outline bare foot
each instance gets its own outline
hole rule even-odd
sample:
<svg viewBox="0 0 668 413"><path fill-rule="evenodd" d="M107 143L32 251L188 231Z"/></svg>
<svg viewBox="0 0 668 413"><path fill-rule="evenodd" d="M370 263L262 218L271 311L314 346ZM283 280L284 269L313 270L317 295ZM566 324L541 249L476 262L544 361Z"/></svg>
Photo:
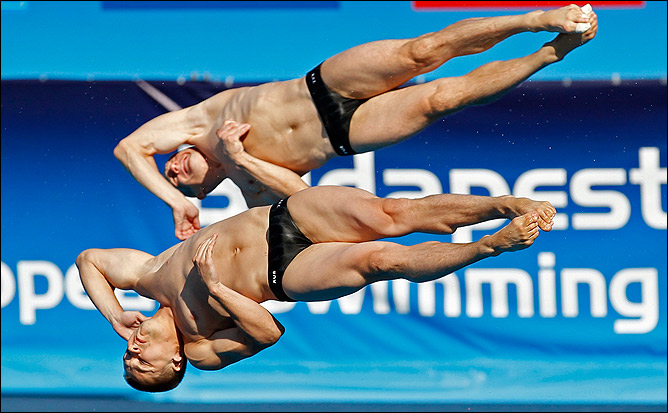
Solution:
<svg viewBox="0 0 668 413"><path fill-rule="evenodd" d="M574 4L547 11L541 10L529 13L534 22L532 31L542 31L562 33L574 33L578 23L592 23L593 19L593 12L589 15L584 14L581 8Z"/></svg>
<svg viewBox="0 0 668 413"><path fill-rule="evenodd" d="M486 243L494 251L492 255L498 255L504 252L516 251L525 249L532 245L539 233L538 221L539 217L537 212L531 212L515 218L505 227L493 234L483 237L482 241Z"/></svg>
<svg viewBox="0 0 668 413"><path fill-rule="evenodd" d="M596 14L592 11L589 16L591 27L586 31L582 33L560 34L552 41L547 43L543 46L543 49L551 51L556 61L562 60L568 53L592 40L597 35L598 23Z"/></svg>
<svg viewBox="0 0 668 413"><path fill-rule="evenodd" d="M537 201L527 198L519 198L509 195L500 197L508 201L510 210L510 211L506 217L510 219L532 212L536 212L538 215L538 224L540 229L544 231L550 231L553 226L553 219L556 214L556 210L549 201Z"/></svg>

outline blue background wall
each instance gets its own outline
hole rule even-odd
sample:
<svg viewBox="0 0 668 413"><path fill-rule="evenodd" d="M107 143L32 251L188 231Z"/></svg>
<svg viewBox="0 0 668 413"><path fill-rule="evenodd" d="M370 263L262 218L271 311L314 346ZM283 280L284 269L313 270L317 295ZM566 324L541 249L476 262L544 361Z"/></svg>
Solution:
<svg viewBox="0 0 668 413"><path fill-rule="evenodd" d="M370 41L389 38L406 38L437 30L464 18L526 12L529 8L513 7L444 9L440 11L416 9L411 1L255 2L199 2L195 1L105 2L101 1L63 2L2 1L2 78L126 79L141 77L146 79L175 80L180 76L188 78L193 74L224 80L230 77L239 81L264 81L300 77L322 60L353 46ZM622 78L666 78L666 2L618 2L621 6L597 6L598 2L594 1L600 24L597 39L572 57L535 75L533 80L590 79L610 79L615 73ZM554 35L525 33L513 37L483 54L456 59L429 75L425 79L465 73L490 60L514 58L532 52L543 43L552 39ZM637 3L641 6L625 6L624 3Z"/></svg>
<svg viewBox="0 0 668 413"><path fill-rule="evenodd" d="M528 195L552 201L560 212L558 229L542 234L531 249L481 262L424 288L396 283L378 284L355 296L333 302L287 306L268 304L288 330L278 345L218 373L189 370L182 386L164 395L142 395L126 386L121 376L122 341L80 292L73 260L85 248L129 247L157 254L175 243L170 209L135 182L111 154L116 143L146 121L165 111L132 81L139 76L185 107L229 86L233 75L234 85L297 77L331 54L368 40L414 36L467 17L510 13L514 10L416 11L410 2L304 2L279 10L259 9L124 9L101 2L2 2L2 394L118 395L168 401L384 401L432 403L477 402L666 404L666 5L662 2L599 10L600 37L494 103L465 110L438 122L413 139L372 154L336 159L310 175L312 183L356 184L383 196L420 196L436 192ZM462 74L489 60L510 58L533 51L552 35L522 34L481 55L455 59L425 78ZM201 204L202 217L211 221L239 211L234 191L223 188ZM410 244L430 239L467 243L499 228L494 225L445 237L415 235L399 240ZM478 293L476 279L510 276L507 301L484 283ZM152 314L154 303L127 296L125 305ZM636 27L621 23L644 22L642 40Z"/></svg>

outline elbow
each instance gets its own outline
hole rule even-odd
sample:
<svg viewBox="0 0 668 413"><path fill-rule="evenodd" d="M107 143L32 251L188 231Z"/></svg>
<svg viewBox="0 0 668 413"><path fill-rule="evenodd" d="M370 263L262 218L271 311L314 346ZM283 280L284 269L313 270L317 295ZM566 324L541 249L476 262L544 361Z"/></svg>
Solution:
<svg viewBox="0 0 668 413"><path fill-rule="evenodd" d="M276 329L275 329L271 338L271 345L275 344L281 338L285 331L285 328L281 324L277 322Z"/></svg>
<svg viewBox="0 0 668 413"><path fill-rule="evenodd" d="M284 329L277 329L268 334L268 335L265 339L263 346L266 348L276 344L283 334L284 333Z"/></svg>
<svg viewBox="0 0 668 413"><path fill-rule="evenodd" d="M87 249L80 253L76 258L75 263L79 271L79 277L83 280L89 272L85 269L89 267L94 264L97 249Z"/></svg>
<svg viewBox="0 0 668 413"><path fill-rule="evenodd" d="M116 158L120 161L121 161L126 158L128 151L128 146L127 141L123 138L114 148L113 153Z"/></svg>
<svg viewBox="0 0 668 413"><path fill-rule="evenodd" d="M91 256L93 253L93 249L87 249L80 253L77 257L75 261L76 266L77 266L80 270L82 266L91 261Z"/></svg>
<svg viewBox="0 0 668 413"><path fill-rule="evenodd" d="M274 328L268 329L262 337L256 340L257 350L260 351L269 347L277 343L283 334L285 330L281 324L277 322Z"/></svg>

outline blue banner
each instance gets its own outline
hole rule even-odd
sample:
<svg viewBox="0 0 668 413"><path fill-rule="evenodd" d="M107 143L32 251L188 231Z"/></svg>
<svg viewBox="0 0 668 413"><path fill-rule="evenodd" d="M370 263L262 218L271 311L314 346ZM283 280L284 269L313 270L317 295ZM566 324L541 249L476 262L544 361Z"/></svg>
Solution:
<svg viewBox="0 0 668 413"><path fill-rule="evenodd" d="M384 197L418 197L447 192L497 196L507 194L551 201L558 211L553 231L541 234L530 249L482 261L428 284L412 284L402 281L377 283L341 300L311 303L265 303L287 329L277 345L216 373L189 368L183 383L174 392L140 397L172 401L352 401L415 402L666 403L666 135L666 84L657 80L623 82L527 82L492 104L468 108L437 122L408 141L371 153L336 159L305 177L312 185L335 184L361 187ZM134 180L113 155L113 146L143 123L166 111L132 81L2 81L1 167L2 216L2 383L2 395L34 392L53 394L138 395L121 379L124 344L83 293L74 260L86 248L134 248L156 255L176 243L171 210ZM203 226L246 209L237 189L225 183L199 205ZM184 108L225 89L225 84L197 82L154 82L150 83ZM425 241L470 242L499 229L503 222L494 221L445 236L414 234L397 240L408 245ZM124 307L153 314L156 302L128 293L119 296Z"/></svg>

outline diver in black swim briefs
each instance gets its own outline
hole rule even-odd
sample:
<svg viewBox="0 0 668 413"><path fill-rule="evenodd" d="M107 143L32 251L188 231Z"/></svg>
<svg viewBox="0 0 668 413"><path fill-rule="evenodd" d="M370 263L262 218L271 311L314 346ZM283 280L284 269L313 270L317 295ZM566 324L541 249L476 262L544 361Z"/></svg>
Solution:
<svg viewBox="0 0 668 413"><path fill-rule="evenodd" d="M188 197L204 198L227 178L239 188L248 207L267 206L310 186L302 177L310 171L321 167L334 157L374 151L396 144L418 134L435 122L470 106L488 104L500 98L540 70L565 59L568 54L594 38L598 27L596 14L592 11L587 15L579 6L572 4L558 9L533 11L516 15L470 18L455 22L439 30L427 32L411 38L376 40L353 47L328 58L302 77L227 89L190 107L163 114L145 123L120 141L113 153L138 182L166 203L172 210L176 238L185 240L201 229L199 209ZM558 33L552 41L543 42L532 53L513 59L492 61L459 76L440 77L424 82L409 83L417 77L432 72L451 59L483 52L505 39L520 33L542 31ZM161 173L153 156L176 152L168 158ZM588 23L590 28L583 32L577 30L578 23ZM177 152L182 144L195 145Z"/></svg>
<svg viewBox="0 0 668 413"><path fill-rule="evenodd" d="M282 279L285 271L292 260L302 251L313 244L299 229L290 215L287 205L288 198L283 199L272 205L270 211L268 244L269 242L268 263L268 279L269 285L273 293L282 301L296 301L287 296L282 287Z"/></svg>
<svg viewBox="0 0 668 413"><path fill-rule="evenodd" d="M349 135L349 131L351 119L354 113L360 105L369 99L356 99L346 98L331 90L324 82L320 74L321 64L320 64L306 75L305 79L311 95L332 145L336 153L341 156L352 155L356 154L350 144Z"/></svg>

